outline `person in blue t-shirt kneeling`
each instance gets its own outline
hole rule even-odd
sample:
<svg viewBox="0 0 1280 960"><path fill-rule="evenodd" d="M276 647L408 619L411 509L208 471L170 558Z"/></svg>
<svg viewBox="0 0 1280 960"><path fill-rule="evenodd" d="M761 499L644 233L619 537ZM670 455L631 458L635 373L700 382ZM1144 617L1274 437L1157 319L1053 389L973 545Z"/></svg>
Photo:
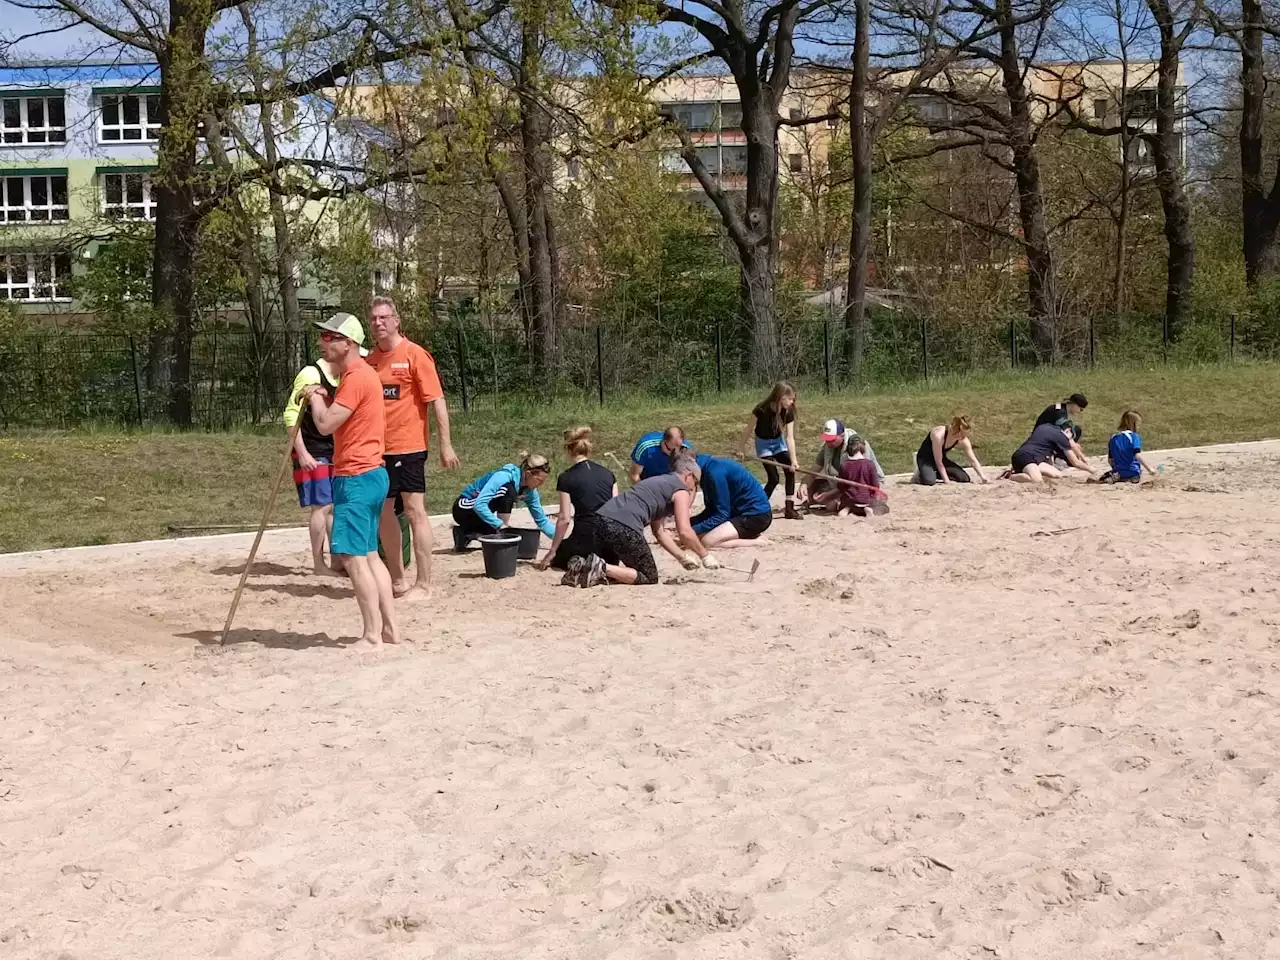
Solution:
<svg viewBox="0 0 1280 960"><path fill-rule="evenodd" d="M1099 478L1099 482L1114 483L1121 482L1139 484L1143 469L1154 476L1154 471L1142 455L1142 441L1138 432L1142 419L1138 411L1128 410L1122 415L1117 432L1110 439L1108 446L1109 459L1111 468Z"/></svg>
<svg viewBox="0 0 1280 960"><path fill-rule="evenodd" d="M707 549L734 547L756 542L769 527L773 519L770 502L762 485L744 465L732 460L701 454L695 459L702 472L701 485L704 501L704 510L692 519L693 530Z"/></svg>

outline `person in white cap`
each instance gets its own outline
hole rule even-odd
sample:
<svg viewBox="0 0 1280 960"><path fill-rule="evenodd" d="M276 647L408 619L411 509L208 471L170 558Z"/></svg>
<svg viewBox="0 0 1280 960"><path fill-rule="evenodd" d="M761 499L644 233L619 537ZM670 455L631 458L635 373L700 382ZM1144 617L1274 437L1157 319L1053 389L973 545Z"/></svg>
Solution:
<svg viewBox="0 0 1280 960"><path fill-rule="evenodd" d="M386 422L382 386L377 374L360 355L365 336L361 323L351 314L340 313L317 325L321 330L321 353L341 379L331 402L320 384L305 387L317 431L334 437L333 522L331 537L331 553L342 557L344 568L351 579L363 620L363 638L368 644L396 643L400 641L390 575L378 552L379 519L390 483L384 463Z"/></svg>
<svg viewBox="0 0 1280 960"><path fill-rule="evenodd" d="M846 458L850 440L857 438L862 440L865 450L865 456L874 466L879 482L883 483L885 474L877 459L870 443L856 431L847 427L844 421L839 419L830 419L825 422L821 436L823 444L818 453L813 470L822 476L809 479L806 485L805 494L809 500L823 492L830 484L826 478L840 477L840 470Z"/></svg>

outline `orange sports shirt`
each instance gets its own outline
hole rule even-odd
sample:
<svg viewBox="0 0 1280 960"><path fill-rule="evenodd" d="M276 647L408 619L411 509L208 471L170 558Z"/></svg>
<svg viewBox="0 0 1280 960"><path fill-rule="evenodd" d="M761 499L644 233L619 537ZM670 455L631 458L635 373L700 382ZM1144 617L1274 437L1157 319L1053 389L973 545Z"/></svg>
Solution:
<svg viewBox="0 0 1280 960"><path fill-rule="evenodd" d="M343 477L354 476L384 465L384 436L387 418L382 399L382 387L377 374L363 359L355 357L343 372L333 402L352 411L350 416L335 433L334 475Z"/></svg>
<svg viewBox="0 0 1280 960"><path fill-rule="evenodd" d="M388 353L377 347L369 355L369 362L377 372L381 382L386 414L386 455L392 455L420 452L428 448L427 427L428 405L444 396L434 360L424 348L402 336L398 345Z"/></svg>

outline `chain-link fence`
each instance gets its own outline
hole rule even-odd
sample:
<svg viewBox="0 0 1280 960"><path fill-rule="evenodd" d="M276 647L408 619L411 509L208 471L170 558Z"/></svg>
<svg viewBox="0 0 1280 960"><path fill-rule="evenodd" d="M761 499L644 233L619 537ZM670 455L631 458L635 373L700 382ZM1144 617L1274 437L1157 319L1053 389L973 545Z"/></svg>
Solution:
<svg viewBox="0 0 1280 960"><path fill-rule="evenodd" d="M668 399L693 398L768 386L751 368L750 332L734 324L713 324L696 337L655 335L653 326L576 324L563 327L549 346L518 327L493 323L476 313L459 308L406 333L433 353L452 408L461 413L562 400L578 403L621 403L639 396ZM167 425L174 384L165 381L164 338L43 331L0 340L0 426L64 427L95 422L128 425ZM948 323L884 311L868 318L860 378L851 376L849 333L838 316L788 324L781 331L786 376L809 391L876 386L1032 366L1034 354L1026 319ZM295 371L319 354L315 329L254 333L242 327L213 327L194 336L189 384L194 426L208 430L278 421ZM1196 322L1172 338L1159 317L1128 316L1060 324L1056 332L1060 364L1076 368L1274 359L1280 351L1277 324L1252 317Z"/></svg>

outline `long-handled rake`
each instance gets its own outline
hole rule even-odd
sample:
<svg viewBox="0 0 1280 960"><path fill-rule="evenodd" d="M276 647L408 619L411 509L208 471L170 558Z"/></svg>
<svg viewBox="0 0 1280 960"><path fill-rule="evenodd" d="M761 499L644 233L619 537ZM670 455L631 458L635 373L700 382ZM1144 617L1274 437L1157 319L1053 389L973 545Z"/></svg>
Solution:
<svg viewBox="0 0 1280 960"><path fill-rule="evenodd" d="M742 459L748 460L771 466L786 471L793 471L797 473L850 487L859 488L870 491L873 497L878 500L888 500L888 493L881 488L819 473L819 472L774 461L752 456L743 456Z"/></svg>

